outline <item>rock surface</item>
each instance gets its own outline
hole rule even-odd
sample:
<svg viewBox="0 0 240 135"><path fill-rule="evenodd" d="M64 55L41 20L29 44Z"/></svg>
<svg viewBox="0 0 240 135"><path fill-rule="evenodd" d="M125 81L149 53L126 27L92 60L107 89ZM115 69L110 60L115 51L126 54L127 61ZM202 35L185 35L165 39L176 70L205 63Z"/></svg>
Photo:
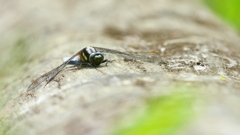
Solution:
<svg viewBox="0 0 240 135"><path fill-rule="evenodd" d="M240 131L240 111L239 107L240 97L239 55L240 51L239 43L240 39L238 35L219 20L207 9L197 1L189 0L153 0L149 1L127 0L106 0L102 1L92 0L83 0L79 1L73 0L68 0L49 1L45 0L33 2L29 0L10 2L1 2L2 7L0 32L4 37L1 42L5 43L13 38L22 37L29 43L25 51L29 60L22 65L26 71L19 73L18 79L10 78L10 83L4 87L4 104L0 114L2 128L0 133L9 135L13 134L36 135L42 134L47 135L57 134L102 135L111 134L112 126L118 119L128 115L133 108L144 108L146 99L151 97L171 95L172 91L181 91L183 95L189 95L188 91L178 90L179 86L183 85L194 91L198 100L193 102L193 110L199 115L177 133L181 135L203 134L208 135L238 135ZM61 64L61 59L74 54L86 46L95 46L118 50L124 52L140 52L133 54L148 57L166 62L168 65L129 60L107 53L106 58L114 61L107 66L103 65L95 69L87 67L81 68L68 67L44 88L40 87L31 92L25 92L31 81ZM3 34L8 31L8 35Z"/></svg>

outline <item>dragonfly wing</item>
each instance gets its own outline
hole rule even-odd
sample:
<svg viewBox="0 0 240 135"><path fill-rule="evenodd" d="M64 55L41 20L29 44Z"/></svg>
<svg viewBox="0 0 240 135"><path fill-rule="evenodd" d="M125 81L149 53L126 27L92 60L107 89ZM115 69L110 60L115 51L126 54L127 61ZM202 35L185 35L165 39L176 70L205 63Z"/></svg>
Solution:
<svg viewBox="0 0 240 135"><path fill-rule="evenodd" d="M64 62L65 62L71 58L72 57L65 57L61 60Z"/></svg>
<svg viewBox="0 0 240 135"><path fill-rule="evenodd" d="M67 64L76 65L80 64L80 56L76 56ZM64 62L65 62L71 58L72 57L65 57L61 60Z"/></svg>
<svg viewBox="0 0 240 135"><path fill-rule="evenodd" d="M73 57L71 61L79 61L80 60L80 56L75 56L74 59ZM68 61L71 57L65 57L61 60L64 62Z"/></svg>
<svg viewBox="0 0 240 135"><path fill-rule="evenodd" d="M80 56L80 54L82 50L80 51L71 57L69 59L59 66L48 72L43 75L37 79L33 81L31 85L28 87L27 91L30 91L34 89L38 86L45 81L47 81L46 85L45 86L57 76L69 62L71 62L72 59L74 59L74 57Z"/></svg>
<svg viewBox="0 0 240 135"><path fill-rule="evenodd" d="M105 53L109 53L117 55L124 58L134 60L138 60L152 63L156 63L158 64L162 62L161 60L157 60L149 58L143 57L138 56L122 52L115 50L105 48L95 47L94 47L97 51Z"/></svg>
<svg viewBox="0 0 240 135"><path fill-rule="evenodd" d="M51 72L49 72L45 74L40 77L32 82L32 84L28 87L27 91L30 91L34 89L38 86L43 82L48 79L48 77L50 73Z"/></svg>

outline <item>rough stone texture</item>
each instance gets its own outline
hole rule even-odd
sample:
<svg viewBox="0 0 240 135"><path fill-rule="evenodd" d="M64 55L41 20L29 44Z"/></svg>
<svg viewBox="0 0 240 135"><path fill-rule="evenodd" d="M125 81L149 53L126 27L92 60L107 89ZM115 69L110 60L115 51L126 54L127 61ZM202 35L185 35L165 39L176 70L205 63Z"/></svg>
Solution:
<svg viewBox="0 0 240 135"><path fill-rule="evenodd" d="M25 35L30 44L28 50L30 62L23 64L28 69L16 80L12 79L13 83L7 85L3 90L6 103L0 113L1 120L0 125L10 125L10 127L2 129L0 131L9 135L22 133L26 135L41 134L48 135L53 134L64 135L62 134L101 135L109 134L112 126L121 117L127 115L132 108L145 106L145 99L149 97L171 95L170 86L177 89L180 84L188 85L194 92L197 85L199 99L194 105L194 109L199 116L178 132L182 135L231 135L238 135L240 131L240 111L239 106L240 98L239 89L240 73L239 62L239 36L232 30L226 26L197 1L189 0L114 0L61 0L49 1L45 0L37 1L23 0L21 1L1 1L1 8L0 31L3 36L2 43L7 42L14 33ZM96 46L113 49L125 52L156 52L156 58L165 61L167 65L160 65L139 61L128 61L114 55L106 55L108 59L116 61L96 69L90 68L68 68L62 72L50 83L44 88L39 88L34 92L26 93L26 89L32 80L61 64L61 59L66 56L70 56L86 46ZM143 58L148 56L142 53Z"/></svg>

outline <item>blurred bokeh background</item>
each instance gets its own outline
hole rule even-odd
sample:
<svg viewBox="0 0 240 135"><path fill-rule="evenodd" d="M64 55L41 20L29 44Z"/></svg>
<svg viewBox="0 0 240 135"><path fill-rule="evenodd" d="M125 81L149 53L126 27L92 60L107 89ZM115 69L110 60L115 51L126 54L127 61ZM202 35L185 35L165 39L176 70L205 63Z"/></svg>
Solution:
<svg viewBox="0 0 240 135"><path fill-rule="evenodd" d="M106 30L105 25L110 24L116 24L123 29L131 28L131 25L126 27L121 17L128 18L134 20L136 14L144 14L144 12L140 12L128 7L136 6L145 11L149 8L154 8L158 9L158 6L165 9L164 5L159 4L154 7L145 7L144 2L137 5L131 5L131 2L125 2L127 5L117 6L112 6L111 4L114 0L99 1L79 0L60 0L50 1L46 0L36 1L27 0L13 1L6 1L2 0L0 3L0 60L0 108L3 108L6 104L7 100L15 93L15 89L19 88L19 78L24 75L25 72L31 70L31 67L37 64L49 56L45 52L50 49L54 52L55 46L71 41L78 40L84 41L84 36L91 35L91 40L95 41L94 37ZM190 117L194 116L194 111L191 109L192 101L196 99L192 97L183 99L177 92L171 96L168 100L160 98L148 99L147 105L151 111L145 113L141 118L134 121L128 130L125 129L121 130L117 129L113 134L120 135L144 135L147 133L154 135L158 132L162 134L175 134L176 129L180 128L185 125L182 123L187 123ZM230 27L239 33L240 29L240 19L239 15L240 11L240 1L236 0L196 0L201 6L203 3L207 7ZM117 11L117 7L126 12L129 14L119 12L117 17L110 13L115 10ZM181 84L177 84L179 88L184 90L182 91L188 91L189 87L194 87L194 85L186 86ZM129 21L128 24L134 24L134 22ZM145 125L138 124L142 122L147 124ZM175 3L182 2L176 0ZM34 59L41 57L37 61ZM8 87L11 87L11 91L9 91ZM160 120L162 123L158 124ZM166 127L173 127L169 129ZM91 5L91 11L89 9ZM170 89L175 89L171 87ZM153 133L152 131L157 131Z"/></svg>
<svg viewBox="0 0 240 135"><path fill-rule="evenodd" d="M238 31L239 34L240 28L240 18L238 13L240 12L239 5L240 5L240 1L236 0L220 0L222 1L214 0L204 0L205 4L217 15L222 19L229 25Z"/></svg>

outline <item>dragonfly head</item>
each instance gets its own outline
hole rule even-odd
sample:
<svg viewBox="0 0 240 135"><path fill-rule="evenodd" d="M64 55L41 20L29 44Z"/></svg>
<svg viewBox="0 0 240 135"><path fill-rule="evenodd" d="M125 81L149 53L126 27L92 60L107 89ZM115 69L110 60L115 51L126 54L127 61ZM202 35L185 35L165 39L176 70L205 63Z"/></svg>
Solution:
<svg viewBox="0 0 240 135"><path fill-rule="evenodd" d="M97 67L98 66L103 62L104 58L103 53L99 52L94 53L90 54L89 58L89 62L90 62L92 66Z"/></svg>

